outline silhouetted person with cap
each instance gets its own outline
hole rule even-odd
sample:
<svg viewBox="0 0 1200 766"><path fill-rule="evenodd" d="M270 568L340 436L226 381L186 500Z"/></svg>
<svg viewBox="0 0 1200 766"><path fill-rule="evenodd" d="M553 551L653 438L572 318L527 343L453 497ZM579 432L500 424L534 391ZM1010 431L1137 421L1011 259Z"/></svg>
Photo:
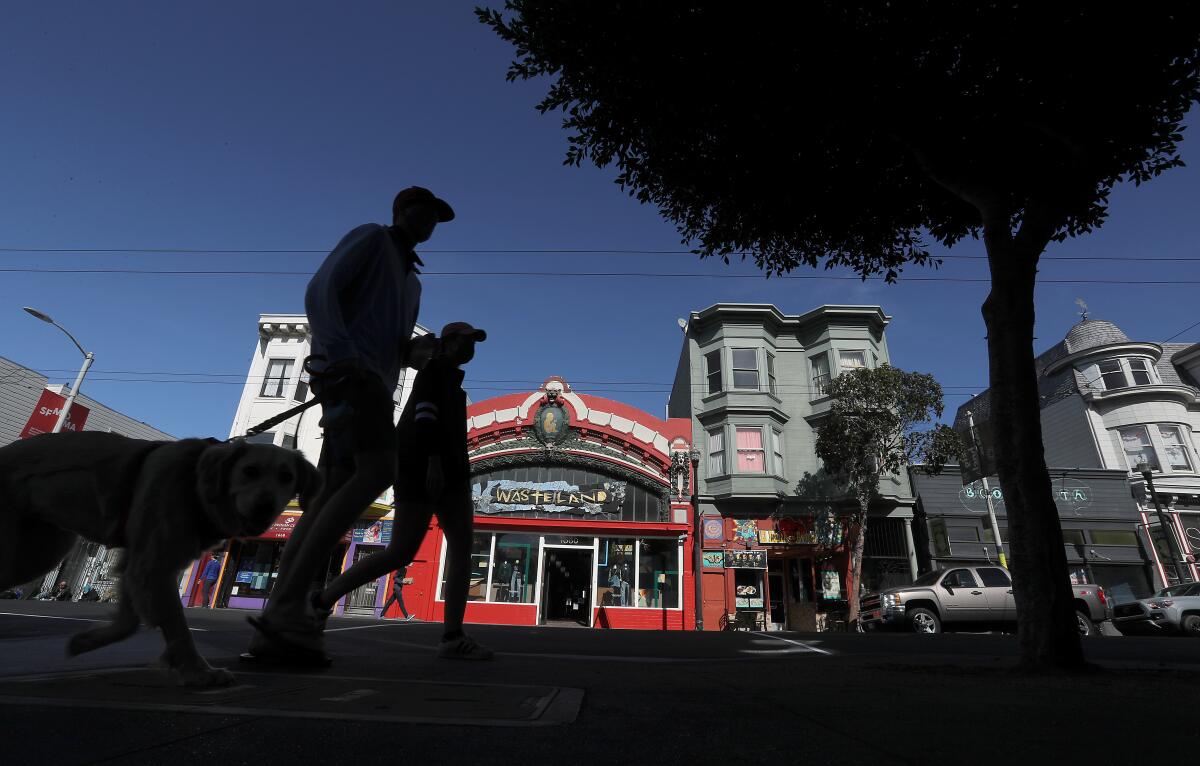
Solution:
<svg viewBox="0 0 1200 766"><path fill-rule="evenodd" d="M326 613L344 594L413 560L427 532L431 518L435 513L447 542L444 602L444 631L437 655L443 659L490 660L494 653L462 631L470 579L474 508L470 492L470 471L467 447L466 395L461 386L465 375L461 367L474 357L476 343L486 340L486 333L464 322L453 322L444 326L432 359L420 369L397 428L399 468L395 489L396 512L391 542L385 550L362 559L314 597L313 605L318 614Z"/></svg>
<svg viewBox="0 0 1200 766"><path fill-rule="evenodd" d="M421 290L418 267L423 265L413 248L430 238L437 224L454 220L452 207L425 188L410 187L398 193L393 202L393 225L364 224L349 232L328 256L308 285L304 302L312 336L313 392L322 397L324 440L319 464L325 482L319 497L303 513L283 551L278 578L262 616L249 618L257 629L246 658L277 660L298 664L328 664L323 638L323 620L318 620L309 602L309 588L323 581L325 565L335 544L360 515L396 479L397 449L393 420L393 393L399 381L418 314Z"/></svg>

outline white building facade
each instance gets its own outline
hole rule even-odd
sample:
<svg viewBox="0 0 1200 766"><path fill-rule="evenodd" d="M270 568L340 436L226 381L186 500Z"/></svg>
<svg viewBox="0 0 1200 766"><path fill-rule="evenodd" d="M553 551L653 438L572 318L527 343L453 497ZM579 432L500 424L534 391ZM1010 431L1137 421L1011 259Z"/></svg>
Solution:
<svg viewBox="0 0 1200 766"><path fill-rule="evenodd" d="M303 362L312 353L310 328L305 314L261 314L257 324L257 336L247 375L230 431L230 438L244 436L250 428L314 398ZM226 548L213 606L253 609L262 608L277 576L280 554L303 510L293 504L260 539L231 541ZM247 440L298 450L314 465L318 465L324 436L319 424L323 412L319 403ZM330 578L352 565L360 555L368 555L374 549L357 547L364 534L361 525L384 524L390 530L394 489L390 487L366 510L361 521L334 550L326 570ZM351 594L338 610L355 603L364 613L370 613L385 594L382 578ZM199 579L208 558L201 559L184 575L179 593L186 604L199 605L200 594ZM412 388L415 371L406 368L393 395L394 407L393 421L397 423ZM414 336L428 333L423 327L417 326Z"/></svg>

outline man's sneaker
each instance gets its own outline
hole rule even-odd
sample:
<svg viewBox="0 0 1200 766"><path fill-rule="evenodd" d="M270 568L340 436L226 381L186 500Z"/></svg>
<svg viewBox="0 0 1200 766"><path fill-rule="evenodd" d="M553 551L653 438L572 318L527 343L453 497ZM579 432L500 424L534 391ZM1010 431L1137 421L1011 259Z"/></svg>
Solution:
<svg viewBox="0 0 1200 766"><path fill-rule="evenodd" d="M456 639L441 642L437 653L439 658L467 660L492 660L495 652L478 643L469 636L464 635Z"/></svg>

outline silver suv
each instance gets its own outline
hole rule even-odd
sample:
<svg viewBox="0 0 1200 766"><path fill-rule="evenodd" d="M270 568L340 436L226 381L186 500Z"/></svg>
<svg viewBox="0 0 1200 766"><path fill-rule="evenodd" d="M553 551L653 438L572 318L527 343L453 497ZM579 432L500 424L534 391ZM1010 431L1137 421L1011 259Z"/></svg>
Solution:
<svg viewBox="0 0 1200 766"><path fill-rule="evenodd" d="M1015 625L1017 617L1010 576L1006 570L998 566L964 566L930 572L909 585L890 589L863 597L860 608L860 620L864 628L869 630L887 626L907 628L920 633L940 633L944 625L977 626L985 623ZM1096 585L1072 585L1072 591L1079 630L1082 635L1097 635L1099 631L1096 624L1110 618L1110 608L1103 588Z"/></svg>
<svg viewBox="0 0 1200 766"><path fill-rule="evenodd" d="M1200 583L1193 582L1172 586L1161 590L1150 598L1118 605L1114 609L1113 623L1122 633L1131 634L1174 633L1200 637Z"/></svg>

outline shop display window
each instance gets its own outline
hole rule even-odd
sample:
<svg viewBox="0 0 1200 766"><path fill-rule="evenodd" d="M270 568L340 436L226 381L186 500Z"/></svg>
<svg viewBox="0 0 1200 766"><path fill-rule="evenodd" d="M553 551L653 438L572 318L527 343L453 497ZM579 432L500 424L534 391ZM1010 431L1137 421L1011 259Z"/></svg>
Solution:
<svg viewBox="0 0 1200 766"><path fill-rule="evenodd" d="M601 606L627 607L635 605L633 596L636 577L635 539L600 539L597 566L597 590L596 603Z"/></svg>
<svg viewBox="0 0 1200 766"><path fill-rule="evenodd" d="M259 542L249 541L242 545L236 567L235 580L231 594L240 597L267 597L277 576L280 556L283 548L283 542L269 541Z"/></svg>
<svg viewBox="0 0 1200 766"><path fill-rule="evenodd" d="M488 579L488 565L491 555L492 533L488 532L480 533L473 534L471 553L471 568L467 601L486 601L486 591ZM442 578L438 590L438 600L444 600L446 567L443 566ZM447 551L445 540L443 536L443 552Z"/></svg>
<svg viewBox="0 0 1200 766"><path fill-rule="evenodd" d="M678 543L673 539L642 539L640 543L638 566L637 599L637 606L651 608L679 608L679 566Z"/></svg>
<svg viewBox="0 0 1200 766"><path fill-rule="evenodd" d="M539 539L536 535L510 533L497 533L495 537L495 555L488 601L511 603L533 603L538 573L538 561Z"/></svg>

